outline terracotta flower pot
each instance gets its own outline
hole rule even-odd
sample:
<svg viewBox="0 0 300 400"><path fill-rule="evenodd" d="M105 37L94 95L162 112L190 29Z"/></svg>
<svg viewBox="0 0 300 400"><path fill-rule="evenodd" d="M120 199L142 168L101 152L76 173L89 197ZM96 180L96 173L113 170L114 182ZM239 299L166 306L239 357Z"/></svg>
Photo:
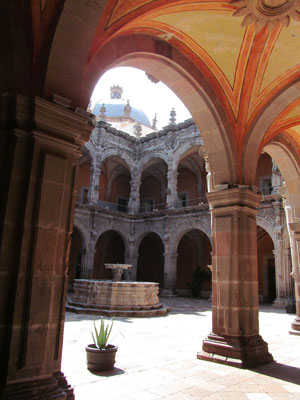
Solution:
<svg viewBox="0 0 300 400"><path fill-rule="evenodd" d="M87 368L92 371L96 371L100 372L107 371L113 369L115 362L115 358L118 347L113 345L107 345L106 348L102 349L97 348L94 344L89 344L91 345L86 346L87 362Z"/></svg>

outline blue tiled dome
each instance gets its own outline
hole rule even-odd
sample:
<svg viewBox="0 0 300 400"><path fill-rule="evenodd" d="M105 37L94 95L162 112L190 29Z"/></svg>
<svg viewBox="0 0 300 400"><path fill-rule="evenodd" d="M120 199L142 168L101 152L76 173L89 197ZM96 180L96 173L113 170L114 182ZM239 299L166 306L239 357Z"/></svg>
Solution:
<svg viewBox="0 0 300 400"><path fill-rule="evenodd" d="M123 103L104 103L106 109L105 116L110 117L120 117L124 116L124 108L125 104ZM150 121L146 115L143 111L131 106L131 111L129 116L134 120L146 126L151 127ZM93 113L97 116L99 115L101 106L102 106L102 103L96 103L96 104L93 108Z"/></svg>

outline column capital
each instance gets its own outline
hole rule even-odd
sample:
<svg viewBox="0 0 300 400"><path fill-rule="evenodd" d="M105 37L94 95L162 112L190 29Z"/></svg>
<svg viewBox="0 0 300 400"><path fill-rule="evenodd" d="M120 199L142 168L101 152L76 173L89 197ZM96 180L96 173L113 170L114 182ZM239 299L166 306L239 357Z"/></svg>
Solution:
<svg viewBox="0 0 300 400"><path fill-rule="evenodd" d="M248 207L251 209L257 209L260 203L261 195L254 191L249 189L248 187L237 187L233 188L215 191L207 193L207 196L210 207L214 210L214 209L230 207L235 206Z"/></svg>

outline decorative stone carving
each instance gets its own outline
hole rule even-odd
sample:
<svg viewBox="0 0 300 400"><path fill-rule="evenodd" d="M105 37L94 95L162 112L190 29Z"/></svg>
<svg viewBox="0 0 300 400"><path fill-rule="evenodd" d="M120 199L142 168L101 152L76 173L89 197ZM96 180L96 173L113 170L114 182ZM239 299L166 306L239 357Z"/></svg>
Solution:
<svg viewBox="0 0 300 400"><path fill-rule="evenodd" d="M291 18L300 21L300 0L232 0L231 3L238 8L232 15L238 17L243 16L242 26L245 27L253 23L254 23L256 32L259 32L266 24L270 33L277 25L279 23L285 27L289 26Z"/></svg>

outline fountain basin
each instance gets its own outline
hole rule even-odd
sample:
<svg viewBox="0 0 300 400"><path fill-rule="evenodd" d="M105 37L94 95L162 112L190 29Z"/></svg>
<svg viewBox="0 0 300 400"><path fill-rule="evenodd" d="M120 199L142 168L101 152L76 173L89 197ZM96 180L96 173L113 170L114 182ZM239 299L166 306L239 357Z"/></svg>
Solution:
<svg viewBox="0 0 300 400"><path fill-rule="evenodd" d="M170 310L159 303L158 295L159 289L158 283L150 282L117 281L107 280L93 280L75 279L73 284L74 292L67 305L67 311L71 311L79 313L113 316L136 316L145 317L159 315L164 315Z"/></svg>

